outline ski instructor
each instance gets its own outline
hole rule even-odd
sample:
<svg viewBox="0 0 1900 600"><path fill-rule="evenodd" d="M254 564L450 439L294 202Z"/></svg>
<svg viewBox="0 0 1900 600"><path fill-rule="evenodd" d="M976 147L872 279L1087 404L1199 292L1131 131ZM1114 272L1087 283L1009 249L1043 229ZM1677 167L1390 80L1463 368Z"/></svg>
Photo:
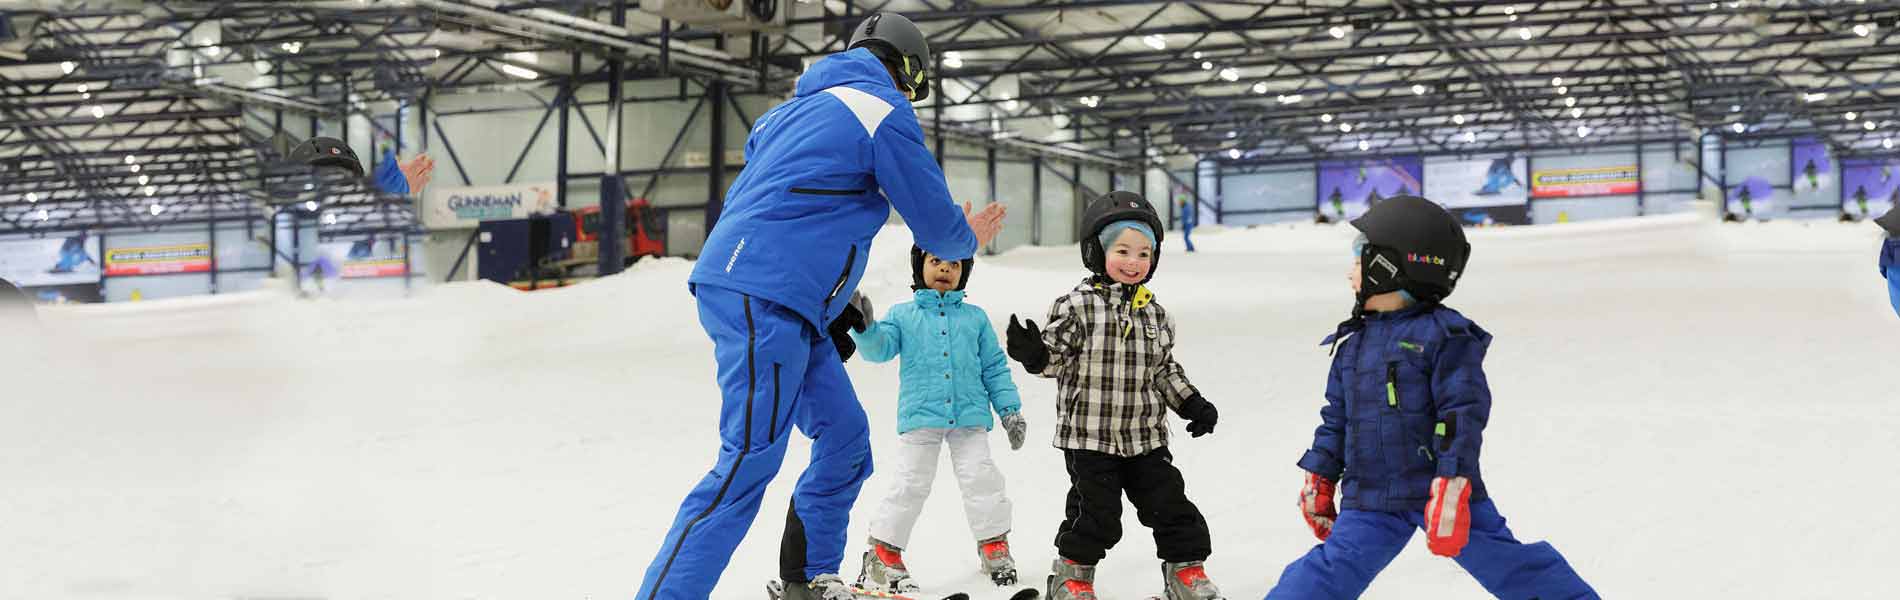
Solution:
<svg viewBox="0 0 1900 600"><path fill-rule="evenodd" d="M1004 211L997 203L974 215L954 203L910 103L929 95L931 55L923 33L903 15L881 12L857 25L846 51L821 59L798 79L795 97L764 114L754 125L746 145L747 166L726 196L723 215L711 232L689 281L702 325L713 342L722 402L719 425L720 447L714 467L686 496L641 584L637 600L697 600L707 598L758 511L765 488L779 470L793 426L812 439L811 460L793 492L782 543L780 572L786 599L850 600L854 597L838 575L845 547L848 514L872 468L868 424L842 364L856 348L844 331L864 328L873 318L869 305L854 291L864 271L873 238L895 207L924 251L951 261L967 259L1000 230Z"/></svg>

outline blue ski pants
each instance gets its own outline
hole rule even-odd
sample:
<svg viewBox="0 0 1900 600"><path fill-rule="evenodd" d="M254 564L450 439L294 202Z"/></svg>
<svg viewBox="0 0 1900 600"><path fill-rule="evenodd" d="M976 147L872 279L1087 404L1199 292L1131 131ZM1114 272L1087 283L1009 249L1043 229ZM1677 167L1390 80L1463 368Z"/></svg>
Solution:
<svg viewBox="0 0 1900 600"><path fill-rule="evenodd" d="M868 423L833 344L793 312L774 303L720 288L699 285L696 294L701 324L714 343L722 401L719 426L720 448L714 466L687 495L641 585L637 600L697 600L707 598L760 508L763 493L780 468L792 427L812 439L811 460L794 490L781 549L780 578L796 582L839 571L844 552L849 512L872 468Z"/></svg>
<svg viewBox="0 0 1900 600"><path fill-rule="evenodd" d="M1410 540L1415 530L1424 528L1423 510L1406 514L1353 510L1342 510L1327 541L1312 548L1307 554L1285 568L1276 586L1266 595L1267 600L1357 599L1381 571L1394 559ZM1515 539L1490 499L1470 502L1469 542L1454 560L1494 596L1507 600L1569 600L1601 598L1577 574L1549 543L1524 544Z"/></svg>

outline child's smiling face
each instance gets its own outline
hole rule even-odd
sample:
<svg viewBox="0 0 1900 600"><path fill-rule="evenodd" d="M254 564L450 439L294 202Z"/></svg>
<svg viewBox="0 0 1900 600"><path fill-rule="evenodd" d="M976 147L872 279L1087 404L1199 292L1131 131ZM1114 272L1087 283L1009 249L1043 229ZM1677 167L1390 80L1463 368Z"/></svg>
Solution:
<svg viewBox="0 0 1900 600"><path fill-rule="evenodd" d="M1132 229L1124 229L1106 250L1106 271L1111 279L1124 284L1138 284L1146 279L1152 265L1153 248L1147 237Z"/></svg>
<svg viewBox="0 0 1900 600"><path fill-rule="evenodd" d="M928 288L940 292L954 291L961 278L963 266L959 261L944 261L933 255L925 253L923 272L924 281Z"/></svg>

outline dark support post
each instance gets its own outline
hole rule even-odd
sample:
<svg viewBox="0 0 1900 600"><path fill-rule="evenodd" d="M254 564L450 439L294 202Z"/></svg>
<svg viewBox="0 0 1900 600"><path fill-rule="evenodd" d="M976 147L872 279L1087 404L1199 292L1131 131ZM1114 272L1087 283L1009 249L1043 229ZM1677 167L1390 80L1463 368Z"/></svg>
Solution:
<svg viewBox="0 0 1900 600"><path fill-rule="evenodd" d="M560 104L560 112L558 125L556 167L556 191L557 205L564 210L567 206L569 159L569 133L571 109L575 103L578 88L570 77L565 86L563 96L565 101ZM578 77L580 69L580 56L577 51L571 55L571 73Z"/></svg>
<svg viewBox="0 0 1900 600"><path fill-rule="evenodd" d="M714 80L706 85L708 95L705 101L710 107L708 193L704 217L704 233L709 236L721 215L723 209L725 166L726 107L728 103L729 84L721 80ZM714 45L720 49L724 49L723 38Z"/></svg>
<svg viewBox="0 0 1900 600"><path fill-rule="evenodd" d="M216 295L218 290L218 271L220 267L217 258L217 242L216 238L217 230L216 205L214 200L209 206L211 211L211 217L207 225L210 267L209 271L210 283L210 294Z"/></svg>
<svg viewBox="0 0 1900 600"><path fill-rule="evenodd" d="M1042 187L1041 183L1043 166L1042 158L1040 154L1032 156L1031 165L1032 176L1031 238L1032 245L1041 245Z"/></svg>
<svg viewBox="0 0 1900 600"><path fill-rule="evenodd" d="M986 149L986 166L988 185L988 197L991 204L1000 202L998 195L996 152L994 145L987 145ZM986 254L991 255L995 254L995 243L993 239L986 250Z"/></svg>
<svg viewBox="0 0 1900 600"><path fill-rule="evenodd" d="M1214 171L1215 199L1216 224L1222 224L1224 221L1224 183L1222 175L1222 161L1213 161Z"/></svg>
<svg viewBox="0 0 1900 600"><path fill-rule="evenodd" d="M1194 165L1191 182L1193 186L1193 193L1195 197L1196 207L1198 209L1202 196L1202 189L1200 171L1201 159L1197 159ZM1217 224L1219 221L1219 217L1217 212Z"/></svg>
<svg viewBox="0 0 1900 600"><path fill-rule="evenodd" d="M425 91L418 105L418 129L422 137L420 147L421 151L426 152L429 148L429 105L430 93Z"/></svg>
<svg viewBox="0 0 1900 600"><path fill-rule="evenodd" d="M407 293L411 288L413 278L411 256L411 243L409 231L402 231L402 247L404 266L403 272L405 292Z"/></svg>
<svg viewBox="0 0 1900 600"><path fill-rule="evenodd" d="M598 274L603 277L616 274L623 269L626 244L626 194L620 172L622 167L623 85L623 63L617 58L607 62L609 71L608 136L606 163L600 186L600 222L599 231ZM626 0L615 0L613 22L614 26L624 26L626 19Z"/></svg>
<svg viewBox="0 0 1900 600"><path fill-rule="evenodd" d="M1642 141L1638 140L1635 145L1636 153L1636 165L1638 169L1638 181L1637 206L1638 216L1643 216L1647 213L1646 198L1646 186L1643 181L1643 170L1644 162Z"/></svg>

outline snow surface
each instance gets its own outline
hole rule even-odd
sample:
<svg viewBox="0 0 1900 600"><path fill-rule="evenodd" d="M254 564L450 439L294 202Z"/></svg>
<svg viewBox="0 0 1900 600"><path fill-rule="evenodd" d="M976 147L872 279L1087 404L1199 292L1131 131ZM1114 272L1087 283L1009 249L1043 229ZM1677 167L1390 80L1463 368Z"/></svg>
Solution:
<svg viewBox="0 0 1900 600"><path fill-rule="evenodd" d="M710 349L683 284L691 263L663 259L585 286L526 294L483 283L434 286L411 300L297 301L283 290L134 304L42 308L44 340L10 336L0 368L11 388L0 401L0 598L630 599L680 499L713 463L717 406ZM1472 231L1476 259L1452 303L1496 335L1487 366L1496 400L1483 458L1490 488L1522 540L1551 540L1598 590L1610 598L1891 598L1891 561L1900 554L1899 412L1891 358L1900 330L1874 269L1877 237L1870 226L1789 222L1723 226L1677 215L1644 220ZM1232 599L1257 598L1314 542L1294 507L1301 476L1294 465L1315 427L1328 360L1318 342L1347 312L1348 229L1305 225L1199 231L1193 256L1171 239L1152 288L1180 322L1179 360L1224 416L1214 436L1190 440L1176 423L1175 456L1215 538L1209 572ZM1033 443L1012 453L999 431L991 438L1017 510L1013 545L1027 584L1045 575L1066 486L1059 453L1048 446L1054 384L1020 374ZM970 294L1001 326L1012 312L1036 316L1083 275L1075 248L1027 248L979 261ZM943 469L907 558L922 583L935 590L984 589L949 469ZM787 493L809 447L796 435L782 475L714 597L755 600L774 573ZM1368 591L1367 598L1485 598L1477 583L1415 541ZM1101 566L1102 598L1132 600L1160 590L1151 539L1127 509L1126 537ZM849 364L881 454L895 444L896 365ZM883 307L906 299L908 233L893 228L880 237L865 288ZM884 472L869 481L852 523L845 570L854 575L871 511L888 486Z"/></svg>

